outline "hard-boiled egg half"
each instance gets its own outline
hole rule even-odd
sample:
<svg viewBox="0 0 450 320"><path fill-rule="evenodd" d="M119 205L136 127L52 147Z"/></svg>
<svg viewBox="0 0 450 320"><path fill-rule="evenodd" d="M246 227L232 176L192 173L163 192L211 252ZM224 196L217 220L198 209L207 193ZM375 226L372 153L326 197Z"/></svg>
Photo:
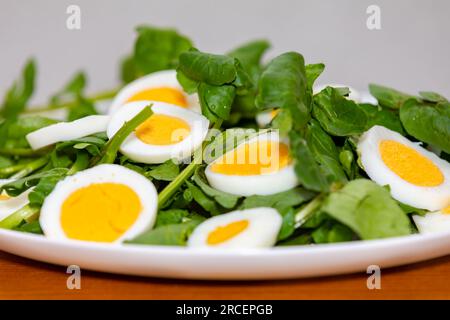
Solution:
<svg viewBox="0 0 450 320"><path fill-rule="evenodd" d="M125 122L131 119L147 106L152 103L152 108L153 114L130 134L120 147L120 151L129 158L135 161L150 164L164 162L169 159L178 160L182 160L190 157L194 150L200 147L208 132L209 121L201 114L163 102L138 101L136 102L129 102L112 114L107 130L108 137L112 138L117 131L122 127Z"/></svg>
<svg viewBox="0 0 450 320"><path fill-rule="evenodd" d="M449 206L439 211L427 213L426 215L422 216L417 215L413 216L414 222L418 229L420 233L432 233L444 231L450 231L450 206Z"/></svg>
<svg viewBox="0 0 450 320"><path fill-rule="evenodd" d="M26 191L15 197L10 197L6 192L0 193L0 221L4 219L27 204L28 202L28 195L32 189ZM13 181L13 180L4 179L0 179L0 187L4 185Z"/></svg>
<svg viewBox="0 0 450 320"><path fill-rule="evenodd" d="M363 167L367 174L372 180L381 185L389 185L391 194L396 200L414 207L434 211L444 208L450 204L450 164L433 153L422 147L417 143L412 142L398 133L381 126L374 126L363 134L358 144L358 150Z"/></svg>
<svg viewBox="0 0 450 320"><path fill-rule="evenodd" d="M39 149L53 144L58 142L71 140L91 135L97 133L106 131L107 126L110 117L105 115L92 115L75 120L71 122L61 122L47 126L32 132L27 135L26 138L32 149Z"/></svg>
<svg viewBox="0 0 450 320"><path fill-rule="evenodd" d="M46 237L62 240L66 239L99 242L115 243L132 238L154 226L157 208L157 192L152 182L136 172L121 166L112 164L104 164L74 174L57 183L55 188L45 200L41 209L39 221Z"/></svg>
<svg viewBox="0 0 450 320"><path fill-rule="evenodd" d="M117 111L126 103L145 100L148 101L159 101L195 111L199 111L200 108L197 94L190 95L186 94L183 90L177 79L175 70L167 70L165 71L155 72L131 82L121 89L114 99L109 109L109 113L111 114Z"/></svg>
<svg viewBox="0 0 450 320"><path fill-rule="evenodd" d="M258 208L236 211L213 217L200 224L193 232L188 240L188 247L211 248L259 248L270 247L275 244L282 223L282 219L278 211L272 208L264 207Z"/></svg>
<svg viewBox="0 0 450 320"><path fill-rule="evenodd" d="M289 155L289 149L288 144L282 141L277 132L264 132L239 144L236 148L226 153L209 164L205 171L206 178L211 186L219 190L229 193L242 196L259 195L268 195L288 190L298 185L298 181L294 169L292 161Z"/></svg>

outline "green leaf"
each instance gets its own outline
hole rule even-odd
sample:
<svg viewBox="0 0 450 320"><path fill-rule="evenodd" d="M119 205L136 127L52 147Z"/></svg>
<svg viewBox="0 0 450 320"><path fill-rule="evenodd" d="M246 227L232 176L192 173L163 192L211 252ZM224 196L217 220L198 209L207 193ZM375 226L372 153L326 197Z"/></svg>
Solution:
<svg viewBox="0 0 450 320"><path fill-rule="evenodd" d="M367 116L358 104L351 100L349 100L342 96L336 88L328 87L314 96L313 116L317 119L324 130L330 134L336 136L345 136L361 134L366 130L367 124Z"/></svg>
<svg viewBox="0 0 450 320"><path fill-rule="evenodd" d="M79 95L76 99L74 106L70 108L67 120L69 121L73 121L87 116L94 115L98 114L93 103L89 100Z"/></svg>
<svg viewBox="0 0 450 320"><path fill-rule="evenodd" d="M193 94L193 93L197 92L198 88L199 82L192 80L189 78L178 68L177 71L177 79L180 84L183 88L184 91L189 94Z"/></svg>
<svg viewBox="0 0 450 320"><path fill-rule="evenodd" d="M138 37L135 43L134 54L134 65L140 74L146 74L162 70L170 69L174 69L177 67L180 54L188 50L192 47L191 40L185 36L180 34L174 29L165 29L148 26L141 26L137 28Z"/></svg>
<svg viewBox="0 0 450 320"><path fill-rule="evenodd" d="M24 110L29 100L33 93L35 85L36 68L34 59L27 60L27 62L22 71L21 78L17 80L7 92L3 102L0 108L0 116L7 119L16 117L19 114Z"/></svg>
<svg viewBox="0 0 450 320"><path fill-rule="evenodd" d="M187 181L186 182L186 183L188 187L187 191L188 190L194 201L200 205L204 210L214 216L220 214L224 212L224 209L213 199L212 199L205 194L200 188L191 183Z"/></svg>
<svg viewBox="0 0 450 320"><path fill-rule="evenodd" d="M282 221L282 225L278 234L277 239L279 241L285 240L293 234L295 230L295 211L291 206L290 208L286 208L280 211L283 220Z"/></svg>
<svg viewBox="0 0 450 320"><path fill-rule="evenodd" d="M228 119L230 114L231 108L235 95L235 87L230 85L215 86L204 83L201 83L198 88L198 92L203 115L204 115L211 121L216 121L217 118L224 119Z"/></svg>
<svg viewBox="0 0 450 320"><path fill-rule="evenodd" d="M374 84L369 84L369 90L372 96L376 98L379 104L383 107L394 109L399 109L403 104L407 100L413 96L409 95L388 87L383 86Z"/></svg>
<svg viewBox="0 0 450 320"><path fill-rule="evenodd" d="M188 238L197 225L202 222L199 220L192 220L186 223L176 224L169 224L153 229L142 234L132 240L126 241L124 242L131 244L154 245L184 246L185 246Z"/></svg>
<svg viewBox="0 0 450 320"><path fill-rule="evenodd" d="M391 198L388 190L369 180L362 179L358 179L350 182L340 190L330 194L323 205L322 210L337 220L353 230L362 240L401 236L410 234L412 229L409 219L399 206L396 201Z"/></svg>
<svg viewBox="0 0 450 320"><path fill-rule="evenodd" d="M421 102L415 99L410 99L404 103L404 104L400 110L400 118L404 128L410 135L421 141L425 142L450 154L450 103L446 102L435 104Z"/></svg>
<svg viewBox="0 0 450 320"><path fill-rule="evenodd" d="M134 56L130 55L129 55L124 58L123 58L121 62L120 73L120 78L124 84L130 83L132 81L136 79L140 76L136 66L135 63Z"/></svg>
<svg viewBox="0 0 450 320"><path fill-rule="evenodd" d="M399 117L399 114L393 110L383 108L379 106L368 104L359 104L361 110L365 112L367 119L366 130L368 130L372 127L376 125L384 126L385 127L404 135L405 133Z"/></svg>
<svg viewBox="0 0 450 320"><path fill-rule="evenodd" d="M442 102L448 102L448 100L443 96L435 92L432 92L422 91L418 93L420 94L420 96L426 101L437 103Z"/></svg>
<svg viewBox="0 0 450 320"><path fill-rule="evenodd" d="M31 222L22 224L22 225L16 228L14 228L14 230L22 232L37 234L41 234L42 235L44 234L42 230L38 220L36 220Z"/></svg>
<svg viewBox="0 0 450 320"><path fill-rule="evenodd" d="M210 197L211 197L220 204L223 208L231 209L235 207L239 199L239 196L234 195L217 190L213 188L207 183L205 178L203 169L199 167L196 171L193 177L194 182L199 186L204 193Z"/></svg>
<svg viewBox="0 0 450 320"><path fill-rule="evenodd" d="M184 223L192 221L192 220L201 222L205 220L205 218L195 213L191 213L187 210L179 209L170 209L168 210L160 210L158 213L155 225L155 229L156 228L167 225Z"/></svg>
<svg viewBox="0 0 450 320"><path fill-rule="evenodd" d="M355 236L354 232L349 228L342 224L332 221L328 221L322 225L311 233L311 235L315 243L319 244L322 243L330 243L345 242L354 240Z"/></svg>
<svg viewBox="0 0 450 320"><path fill-rule="evenodd" d="M281 108L289 110L292 117L294 119L293 124L295 128L303 128L310 118L311 93L307 87L307 83L304 59L301 54L294 52L287 52L273 59L268 65L261 75L258 85L258 94L256 98L256 107L263 109Z"/></svg>
<svg viewBox="0 0 450 320"><path fill-rule="evenodd" d="M27 116L25 117L20 117L14 120L10 120L6 128L2 137L2 140L4 148L23 148L30 147L26 139L26 135L41 128L57 123L55 120L39 116ZM0 128L0 132L2 131Z"/></svg>
<svg viewBox="0 0 450 320"><path fill-rule="evenodd" d="M270 43L265 40L255 40L242 45L229 52L227 55L236 59L239 60L243 67L252 78L253 80L257 80L259 74L261 70L261 59L264 54L270 47Z"/></svg>
<svg viewBox="0 0 450 320"><path fill-rule="evenodd" d="M237 75L234 58L224 55L219 55L206 53L195 50L191 50L180 54L180 62L179 69L190 79L200 82L204 82L208 84L218 86L231 83L235 80Z"/></svg>
<svg viewBox="0 0 450 320"><path fill-rule="evenodd" d="M326 66L322 63L318 63L316 64L309 64L305 66L305 70L306 74L307 82L308 87L312 89L315 81L323 72Z"/></svg>
<svg viewBox="0 0 450 320"><path fill-rule="evenodd" d="M82 93L86 86L87 78L84 72L77 72L62 89L52 96L50 103L55 106L68 101L72 101L76 97L78 97Z"/></svg>
<svg viewBox="0 0 450 320"><path fill-rule="evenodd" d="M58 182L65 177L68 171L61 171L53 173L53 175L49 175L41 178L36 186L30 193L28 196L29 202L32 207L41 207L46 197L51 193Z"/></svg>
<svg viewBox="0 0 450 320"><path fill-rule="evenodd" d="M245 198L240 207L241 210L259 207L271 207L276 209L280 212L287 208L297 206L313 198L316 193L301 188L297 188L275 194L265 196L259 195L255 195Z"/></svg>
<svg viewBox="0 0 450 320"><path fill-rule="evenodd" d="M178 165L176 164L171 160L167 160L167 161L153 168L149 171L144 174L148 177L151 177L157 180L166 181L171 181L175 179L178 175L180 171Z"/></svg>

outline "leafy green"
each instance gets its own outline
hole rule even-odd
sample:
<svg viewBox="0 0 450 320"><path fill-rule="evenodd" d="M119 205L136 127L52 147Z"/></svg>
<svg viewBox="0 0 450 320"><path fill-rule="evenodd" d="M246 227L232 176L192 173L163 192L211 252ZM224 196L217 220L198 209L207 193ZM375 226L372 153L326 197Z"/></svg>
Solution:
<svg viewBox="0 0 450 320"><path fill-rule="evenodd" d="M7 119L14 118L24 110L29 100L33 93L35 85L36 68L34 59L29 59L25 65L22 71L21 78L15 82L12 86L7 92L3 102L0 108L0 117Z"/></svg>
<svg viewBox="0 0 450 320"><path fill-rule="evenodd" d="M379 85L373 84L369 84L369 90L372 96L376 98L380 106L393 109L399 109L403 104L407 100L412 97L409 95L401 92L391 88Z"/></svg>
<svg viewBox="0 0 450 320"><path fill-rule="evenodd" d="M259 207L271 207L281 211L286 208L291 207L297 206L313 198L316 193L300 188L296 188L271 195L261 196L263 195L255 195L245 198L240 207L241 210Z"/></svg>
<svg viewBox="0 0 450 320"><path fill-rule="evenodd" d="M14 228L14 230L22 232L38 234L43 234L43 232L40 225L38 220L36 220L31 222L22 224L18 227Z"/></svg>
<svg viewBox="0 0 450 320"><path fill-rule="evenodd" d="M36 186L30 193L28 196L30 206L35 207L41 207L46 197L51 193L58 182L65 177L68 171L66 170L55 171L53 175L50 175L41 178Z"/></svg>
<svg viewBox="0 0 450 320"><path fill-rule="evenodd" d="M206 182L206 178L204 174L203 168L199 167L194 174L193 179L194 181L200 188L205 194L212 198L224 208L231 209L235 207L239 199L239 196L234 195L217 190L213 188Z"/></svg>
<svg viewBox="0 0 450 320"><path fill-rule="evenodd" d="M128 55L122 59L120 69L120 78L123 83L126 84L134 80L139 77L139 73L135 64L134 56L132 55Z"/></svg>
<svg viewBox="0 0 450 320"><path fill-rule="evenodd" d="M403 105L400 110L400 119L406 131L412 136L419 140L423 141L449 153L450 153L450 103L446 102L441 102L436 104L421 102L416 99L408 99Z"/></svg>
<svg viewBox="0 0 450 320"><path fill-rule="evenodd" d="M154 178L154 179L162 181L171 181L175 179L178 175L180 171L178 165L176 164L171 160L168 160L162 164L159 165L154 167L144 174L148 177Z"/></svg>
<svg viewBox="0 0 450 320"><path fill-rule="evenodd" d="M311 100L311 93L307 87L307 82L304 59L301 54L294 52L287 52L273 59L268 65L261 75L258 85L258 94L256 98L256 106L261 109L265 109L280 108L289 110L290 114L295 121L291 122L295 128L300 129L304 127L310 118ZM284 130L289 131L289 127Z"/></svg>
<svg viewBox="0 0 450 320"><path fill-rule="evenodd" d="M369 104L359 104L361 110L365 112L367 118L366 129L367 130L376 125L380 125L404 135L404 131L397 111L392 110Z"/></svg>
<svg viewBox="0 0 450 320"><path fill-rule="evenodd" d="M87 78L84 72L77 72L62 89L52 96L50 100L51 104L55 106L68 101L72 101L76 97L82 93L86 86Z"/></svg>
<svg viewBox="0 0 450 320"><path fill-rule="evenodd" d="M396 201L392 199L387 189L379 186L370 180L358 179L350 182L340 190L330 194L323 205L322 210L354 231L363 240L400 236L411 234L411 225L409 219L403 211L398 205Z"/></svg>
<svg viewBox="0 0 450 320"><path fill-rule="evenodd" d="M131 244L154 245L184 246L189 236L198 224L202 221L196 219L188 222L177 224L168 224L151 230L144 233L133 239L125 242Z"/></svg>
<svg viewBox="0 0 450 320"><path fill-rule="evenodd" d="M177 67L180 54L192 47L192 41L185 36L180 34L175 29L165 29L148 26L140 26L136 29L138 34L134 49L134 64L133 68L137 69L137 73L144 75L150 73L162 70L170 69L174 69ZM128 68L130 68L130 62L128 62Z"/></svg>
<svg viewBox="0 0 450 320"><path fill-rule="evenodd" d="M228 53L227 55L236 59L239 60L246 72L251 76L253 81L257 80L261 71L261 59L264 54L270 47L270 43L265 40L256 40L247 43L236 48Z"/></svg>
<svg viewBox="0 0 450 320"><path fill-rule="evenodd" d="M342 96L337 89L331 87L327 87L319 93L314 96L314 101L313 114L325 131L334 136L347 136L360 134L366 130L367 124L367 117L365 113L358 104L351 100L349 100Z"/></svg>
<svg viewBox="0 0 450 320"><path fill-rule="evenodd" d="M171 209L167 210L161 210L158 212L157 219L155 224L155 228L167 225L185 223L193 220L198 221L203 221L205 218L195 213L191 213L187 210L179 209Z"/></svg>
<svg viewBox="0 0 450 320"><path fill-rule="evenodd" d="M205 83L201 83L198 88L198 92L203 115L207 116L208 119L215 121L218 119L228 119L231 109L232 104L234 100L236 90L234 86L230 85L224 85L220 86L210 85Z"/></svg>
<svg viewBox="0 0 450 320"><path fill-rule="evenodd" d="M353 231L345 225L331 221L327 221L327 222L323 224L312 232L311 235L315 243L319 244L322 243L331 243L351 241L356 237Z"/></svg>
<svg viewBox="0 0 450 320"><path fill-rule="evenodd" d="M189 192L190 195L196 203L200 205L205 211L214 216L222 213L225 211L223 207L218 204L214 199L207 196L202 190L202 189L193 184L193 183L186 181L188 188L185 192Z"/></svg>
<svg viewBox="0 0 450 320"><path fill-rule="evenodd" d="M443 96L438 93L434 92L424 91L419 92L420 95L423 100L436 103L443 102L448 102L448 100Z"/></svg>
<svg viewBox="0 0 450 320"><path fill-rule="evenodd" d="M312 89L314 83L317 78L321 75L325 68L325 65L322 63L319 63L315 64L309 64L305 66L305 70L307 81L307 83L308 87Z"/></svg>
<svg viewBox="0 0 450 320"><path fill-rule="evenodd" d="M17 148L24 148L30 146L25 138L27 134L44 127L48 126L57 122L55 120L39 116L25 116L27 117L22 117L9 121L8 125L4 132L2 141L4 148L10 149Z"/></svg>

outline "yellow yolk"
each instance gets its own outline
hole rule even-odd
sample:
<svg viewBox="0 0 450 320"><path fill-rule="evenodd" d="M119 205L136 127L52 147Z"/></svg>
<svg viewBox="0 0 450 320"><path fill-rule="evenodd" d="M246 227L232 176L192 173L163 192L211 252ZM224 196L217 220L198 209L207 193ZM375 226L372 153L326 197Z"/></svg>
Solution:
<svg viewBox="0 0 450 320"><path fill-rule="evenodd" d="M249 220L239 220L241 221L236 221L229 224L225 226L221 226L217 227L214 231L210 232L207 239L207 244L212 245L216 245L224 242L232 238L242 232L247 228L249 224Z"/></svg>
<svg viewBox="0 0 450 320"><path fill-rule="evenodd" d="M256 141L258 142L249 143L239 146L234 150L227 153L215 162L211 167L212 172L228 175L240 175L244 176L249 175L256 175L272 173L281 169L288 165L290 161L288 146L283 143L268 141Z"/></svg>
<svg viewBox="0 0 450 320"><path fill-rule="evenodd" d="M444 182L444 177L440 169L432 161L415 150L399 142L391 140L382 140L379 146L379 150L383 161L388 167L391 170L404 180L415 185L425 187L432 187L440 185Z"/></svg>
<svg viewBox="0 0 450 320"><path fill-rule="evenodd" d="M152 88L143 90L135 94L129 98L126 102L129 102L145 100L150 100L164 102L176 105L182 107L187 107L187 101L184 94L179 90L174 88L166 87L161 87L157 88Z"/></svg>
<svg viewBox="0 0 450 320"><path fill-rule="evenodd" d="M126 185L114 183L97 183L79 189L72 193L64 202L61 209L61 226L67 237L79 240L103 242L113 242L122 236L134 223L137 219L142 209L141 201L136 193Z"/></svg>
<svg viewBox="0 0 450 320"><path fill-rule="evenodd" d="M159 114L154 114L140 125L135 131L136 136L142 141L147 144L156 145L168 145L180 142L186 138L190 133L190 125L183 120L175 117Z"/></svg>
<svg viewBox="0 0 450 320"><path fill-rule="evenodd" d="M271 119L275 118L276 114L277 116L278 114L280 110L281 109L275 109L271 111L270 114Z"/></svg>
<svg viewBox="0 0 450 320"><path fill-rule="evenodd" d="M6 194L0 194L0 201L4 201L10 199L10 197Z"/></svg>
<svg viewBox="0 0 450 320"><path fill-rule="evenodd" d="M442 209L442 212L445 214L450 214L450 206L445 207L447 208Z"/></svg>

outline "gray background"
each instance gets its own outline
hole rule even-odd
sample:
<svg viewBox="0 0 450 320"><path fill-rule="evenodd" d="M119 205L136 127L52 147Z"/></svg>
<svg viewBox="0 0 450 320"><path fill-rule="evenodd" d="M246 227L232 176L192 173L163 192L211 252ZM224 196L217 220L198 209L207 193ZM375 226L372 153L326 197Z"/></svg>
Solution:
<svg viewBox="0 0 450 320"><path fill-rule="evenodd" d="M38 102L45 101L49 95L61 86L76 70L83 69L89 73L89 92L114 87L118 82L118 59L131 50L134 39L134 27L139 24L149 24L175 27L192 38L200 50L221 53L244 41L254 38L268 38L273 44L269 57L288 50L295 50L303 53L308 62L324 62L327 70L319 82L339 82L364 90L369 82L383 83L410 92L421 90L434 90L450 96L450 44L449 40L450 22L450 0L421 1L347 0L298 1L290 0L177 0L136 0L118 1L92 0L50 1L0 0L0 94L3 95L6 89L17 75L24 61L30 56L37 57L39 69L38 91L34 98ZM381 6L382 30L371 31L366 28L366 9L371 3ZM67 30L66 25L66 7L71 4L81 6L82 30Z"/></svg>

